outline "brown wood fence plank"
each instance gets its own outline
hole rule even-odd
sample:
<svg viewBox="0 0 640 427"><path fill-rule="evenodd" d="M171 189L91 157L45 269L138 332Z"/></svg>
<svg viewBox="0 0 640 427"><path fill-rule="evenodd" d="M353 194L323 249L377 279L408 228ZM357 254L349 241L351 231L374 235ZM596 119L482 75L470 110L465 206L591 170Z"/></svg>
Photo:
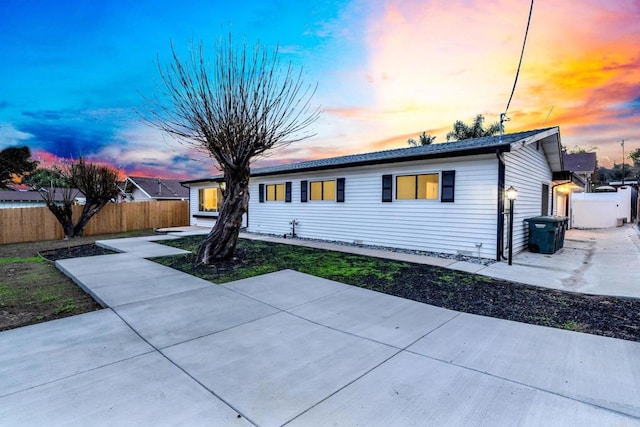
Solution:
<svg viewBox="0 0 640 427"><path fill-rule="evenodd" d="M107 205L90 220L85 229L85 236L116 233L146 229L151 229L189 225L189 203L185 201L153 201L151 202L113 203ZM0 244L63 239L63 231L53 214L45 207L32 207L30 208L20 208L0 209ZM78 218L82 210L82 206L74 206L74 219Z"/></svg>

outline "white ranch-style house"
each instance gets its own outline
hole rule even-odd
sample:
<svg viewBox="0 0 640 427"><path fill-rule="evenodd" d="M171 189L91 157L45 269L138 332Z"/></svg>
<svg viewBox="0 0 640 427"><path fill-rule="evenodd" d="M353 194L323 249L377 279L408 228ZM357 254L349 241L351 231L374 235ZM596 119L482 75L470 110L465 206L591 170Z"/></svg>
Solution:
<svg viewBox="0 0 640 427"><path fill-rule="evenodd" d="M464 255L499 260L506 254L508 216L505 190L512 186L518 191L514 212L513 252L518 252L527 247L527 226L524 219L540 215L554 214L563 205L557 197L570 197L570 192L560 191L565 184L572 190L576 188L576 181L570 172L563 172L559 127L503 135L361 154L255 169L251 172L249 209L244 221L247 231L278 235L291 234L293 221L297 237ZM222 200L221 185L222 175L183 182L190 190L190 225L213 226Z"/></svg>

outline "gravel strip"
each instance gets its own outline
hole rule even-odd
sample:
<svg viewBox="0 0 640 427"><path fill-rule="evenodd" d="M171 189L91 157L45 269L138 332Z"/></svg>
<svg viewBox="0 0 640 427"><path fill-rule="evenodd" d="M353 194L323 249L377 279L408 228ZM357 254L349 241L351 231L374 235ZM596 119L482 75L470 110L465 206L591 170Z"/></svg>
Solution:
<svg viewBox="0 0 640 427"><path fill-rule="evenodd" d="M288 235L286 235L285 239L291 239L299 241L315 242L320 243L328 243L343 246L377 250L383 251L433 257L458 261L462 261L480 265L488 266L496 262L496 261L488 259L469 256L456 254L450 254L417 250L371 245L359 244L341 241L295 237L293 238ZM279 238L283 238L283 235L280 235L264 233L246 232L248 234L259 236Z"/></svg>

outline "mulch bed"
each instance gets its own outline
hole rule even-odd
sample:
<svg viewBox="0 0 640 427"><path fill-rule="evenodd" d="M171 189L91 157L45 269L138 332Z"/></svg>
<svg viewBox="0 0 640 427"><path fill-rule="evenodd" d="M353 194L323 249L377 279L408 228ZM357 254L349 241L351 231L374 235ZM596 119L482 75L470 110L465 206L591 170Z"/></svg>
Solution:
<svg viewBox="0 0 640 427"><path fill-rule="evenodd" d="M421 265L414 265L402 273L402 279L391 281L372 276L357 280L350 284L425 303L458 311L532 324L566 329L634 341L640 341L640 299L590 295L543 288L489 278L483 276L448 270L437 267ZM216 275L242 267L247 263L241 257L236 257L216 267L208 266L194 267L189 257L175 257L177 264L171 266L201 276L205 269ZM90 244L41 252L42 256L52 261L75 257L111 254L115 252Z"/></svg>
<svg viewBox="0 0 640 427"><path fill-rule="evenodd" d="M401 297L458 311L543 326L547 326L640 342L640 299L593 295L574 293L494 279L483 278L466 283L462 280L453 280L446 282L429 279L431 267L419 266L401 283L385 284L372 284L366 287Z"/></svg>
<svg viewBox="0 0 640 427"><path fill-rule="evenodd" d="M92 244L87 244L83 245L79 245L70 247L39 252L39 255L50 261L54 262L58 260L73 258L84 257L113 254L118 253L111 250Z"/></svg>

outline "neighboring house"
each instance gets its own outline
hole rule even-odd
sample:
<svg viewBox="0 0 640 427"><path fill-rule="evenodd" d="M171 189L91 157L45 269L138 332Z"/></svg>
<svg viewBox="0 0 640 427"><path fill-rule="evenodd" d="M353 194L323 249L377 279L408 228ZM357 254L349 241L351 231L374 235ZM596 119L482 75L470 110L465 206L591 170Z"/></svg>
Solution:
<svg viewBox="0 0 640 427"><path fill-rule="evenodd" d="M564 216L569 218L569 227L573 226L572 197L575 192L591 191L591 184L596 168L597 162L596 153L579 153L571 154L564 152L562 153L563 163L563 171L558 173L554 173L554 185L552 188L552 212L559 216Z"/></svg>
<svg viewBox="0 0 640 427"><path fill-rule="evenodd" d="M127 202L132 201L137 202L141 201L182 200L189 200L189 189L182 186L178 180L159 178L140 177L136 176L129 176L121 186L121 194L123 194L123 201Z"/></svg>
<svg viewBox="0 0 640 427"><path fill-rule="evenodd" d="M508 215L506 211L505 190L512 186L519 190L514 210L514 253L527 246L527 227L524 219L554 212L551 202L553 185L566 182L563 175L557 183L553 176L563 171L559 127L510 134L340 157L251 170L250 189L251 198L245 223L249 231L280 235L292 233L291 221L296 221L296 235L300 237L475 256L500 260L506 252ZM182 182L191 188L191 225L213 225L221 196L220 186L222 176Z"/></svg>
<svg viewBox="0 0 640 427"><path fill-rule="evenodd" d="M597 167L597 156L595 152L583 153L569 153L563 152L563 158L564 170L572 172L579 177L587 184L586 189L587 193L591 191L591 183Z"/></svg>
<svg viewBox="0 0 640 427"><path fill-rule="evenodd" d="M0 190L0 208L13 208L36 207L46 207L46 203L39 193L38 191L24 191ZM54 196L54 200L58 203L62 203L64 200L62 196L64 189L55 189ZM74 197L77 204L83 204L85 200L82 193L78 192L78 197Z"/></svg>

